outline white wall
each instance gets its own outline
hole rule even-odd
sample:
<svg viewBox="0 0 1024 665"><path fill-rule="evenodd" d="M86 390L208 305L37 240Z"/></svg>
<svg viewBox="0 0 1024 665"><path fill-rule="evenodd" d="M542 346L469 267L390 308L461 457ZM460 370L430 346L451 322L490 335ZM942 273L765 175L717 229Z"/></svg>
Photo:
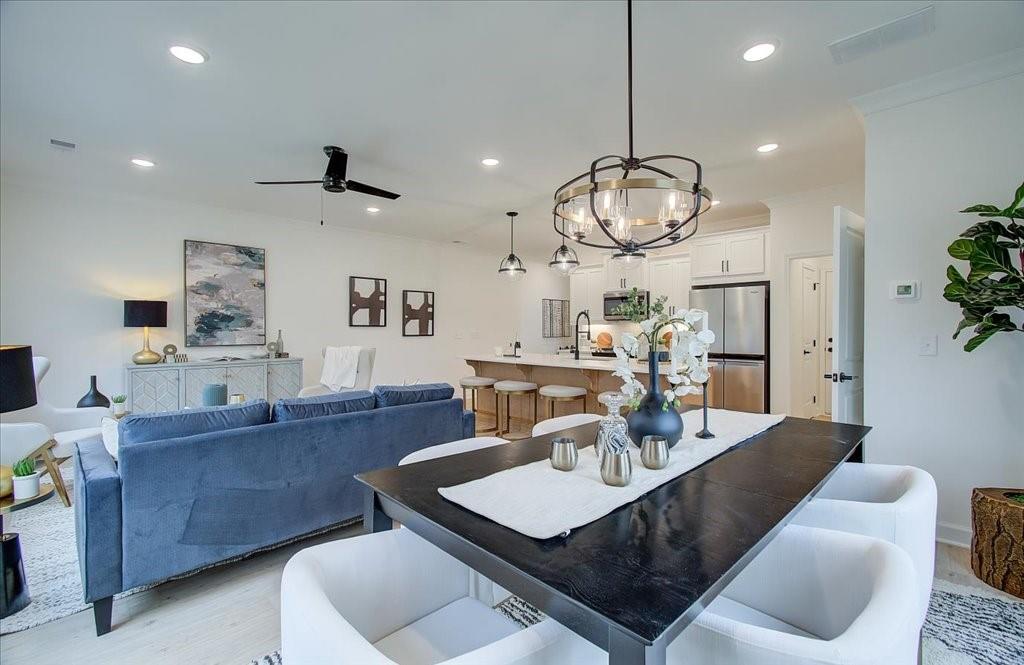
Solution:
<svg viewBox="0 0 1024 665"><path fill-rule="evenodd" d="M839 205L858 213L863 214L864 189L862 182L842 184L762 201L769 207L771 239L769 258L769 276L771 283L770 329L771 369L771 413L790 413L791 357L789 278L789 263L792 258L809 256L832 255L833 207Z"/></svg>
<svg viewBox="0 0 1024 665"><path fill-rule="evenodd" d="M513 285L496 275L501 252L353 231L223 209L115 194L76 191L5 181L0 184L0 338L5 343L30 343L37 354L49 356L55 363L44 385L49 400L61 405L72 405L87 391L89 374L98 374L100 389L109 396L123 390L123 365L141 345L141 330L122 328L123 299L167 299L169 328L152 330L154 350L172 342L192 357L252 353L257 347L183 348L183 238L263 247L267 250L267 326L269 342L282 328L287 352L304 358L305 384L317 383L321 367L320 350L326 343L376 346L375 384L438 380L452 382L472 372L457 356L466 351L486 351L518 334L527 351L552 351L561 340L541 340L540 298L568 298L568 279L556 276L542 263L529 263L526 279ZM386 328L348 328L348 275L382 276L388 279L388 324ZM400 321L401 289L435 290L435 337L402 338Z"/></svg>
<svg viewBox="0 0 1024 665"><path fill-rule="evenodd" d="M968 545L970 537L970 495L973 487L1024 487L1024 334L1001 334L968 355L961 349L966 338L950 339L959 317L959 307L942 299L945 268L952 262L945 247L976 218L956 212L974 203L1007 204L1024 176L1024 51L1018 51L1015 61L981 63L857 100L866 115L865 422L874 427L866 448L868 461L916 465L932 473L939 487L939 538ZM920 300L893 301L886 294L890 280L920 279ZM919 338L937 335L938 355L918 356ZM994 75L998 80L975 84Z"/></svg>

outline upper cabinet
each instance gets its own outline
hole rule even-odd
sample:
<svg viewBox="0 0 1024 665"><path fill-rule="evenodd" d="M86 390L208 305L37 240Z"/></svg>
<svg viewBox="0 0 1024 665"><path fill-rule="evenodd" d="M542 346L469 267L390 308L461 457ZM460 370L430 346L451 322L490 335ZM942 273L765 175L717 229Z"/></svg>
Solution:
<svg viewBox="0 0 1024 665"><path fill-rule="evenodd" d="M764 275L766 268L766 231L754 231L711 236L696 240L692 246L692 277L697 278L708 278L742 276L757 276Z"/></svg>
<svg viewBox="0 0 1024 665"><path fill-rule="evenodd" d="M667 314L673 315L680 310L688 308L689 295L691 283L691 260L686 257L669 257L664 259L651 260L649 264L649 282L648 286L652 301L661 296L667 297L665 305Z"/></svg>
<svg viewBox="0 0 1024 665"><path fill-rule="evenodd" d="M630 263L610 258L605 259L604 270L604 277L605 291L613 291L628 290L634 288L644 290L648 288L648 269L646 260L636 261Z"/></svg>
<svg viewBox="0 0 1024 665"><path fill-rule="evenodd" d="M605 288L605 271L600 267L587 267L578 269L570 277L570 300L571 318L574 322L578 312L587 310L592 323L603 321L603 295Z"/></svg>

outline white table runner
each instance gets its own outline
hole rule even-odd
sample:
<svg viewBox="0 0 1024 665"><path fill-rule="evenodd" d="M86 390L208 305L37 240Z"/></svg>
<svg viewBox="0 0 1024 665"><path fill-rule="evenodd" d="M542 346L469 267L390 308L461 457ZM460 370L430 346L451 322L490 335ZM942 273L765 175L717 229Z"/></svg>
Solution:
<svg viewBox="0 0 1024 665"><path fill-rule="evenodd" d="M642 465L638 448L630 447L633 469L631 485L621 488L609 486L602 481L596 455L592 446L579 449L579 463L573 471L564 472L553 469L548 459L508 469L463 484L437 489L443 497L487 518L530 537L541 539L550 538L593 521L628 503L783 420L783 415L759 414L709 409L709 427L716 437L712 439L698 439L693 435L702 428L702 413L698 409L683 414L684 436L670 451L670 463L662 470L649 470Z"/></svg>

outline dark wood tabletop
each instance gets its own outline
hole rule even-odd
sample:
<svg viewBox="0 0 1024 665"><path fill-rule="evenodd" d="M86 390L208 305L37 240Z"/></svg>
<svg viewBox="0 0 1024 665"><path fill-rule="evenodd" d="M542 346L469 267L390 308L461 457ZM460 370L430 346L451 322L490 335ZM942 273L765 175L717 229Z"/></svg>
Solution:
<svg viewBox="0 0 1024 665"><path fill-rule="evenodd" d="M597 520L572 530L569 536L537 541L445 500L436 489L470 481L505 469L547 458L553 435L574 436L581 447L595 442L598 423L445 458L356 475L367 487L366 530L390 529L392 518L611 653L610 663L663 663L665 646L697 616L823 485L843 461L861 461L861 444L870 427L788 418L783 422Z"/></svg>

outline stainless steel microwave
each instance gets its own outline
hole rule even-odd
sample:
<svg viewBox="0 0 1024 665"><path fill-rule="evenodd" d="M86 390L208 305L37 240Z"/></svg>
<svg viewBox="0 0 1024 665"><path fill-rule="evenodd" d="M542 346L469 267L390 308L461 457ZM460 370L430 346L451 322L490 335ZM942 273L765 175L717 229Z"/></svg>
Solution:
<svg viewBox="0 0 1024 665"><path fill-rule="evenodd" d="M628 320L628 317L615 313L619 306L625 304L629 299L632 289L621 290L605 292L603 298L603 319L606 321L617 321ZM649 292L645 290L640 290L639 295L643 304L649 314Z"/></svg>

